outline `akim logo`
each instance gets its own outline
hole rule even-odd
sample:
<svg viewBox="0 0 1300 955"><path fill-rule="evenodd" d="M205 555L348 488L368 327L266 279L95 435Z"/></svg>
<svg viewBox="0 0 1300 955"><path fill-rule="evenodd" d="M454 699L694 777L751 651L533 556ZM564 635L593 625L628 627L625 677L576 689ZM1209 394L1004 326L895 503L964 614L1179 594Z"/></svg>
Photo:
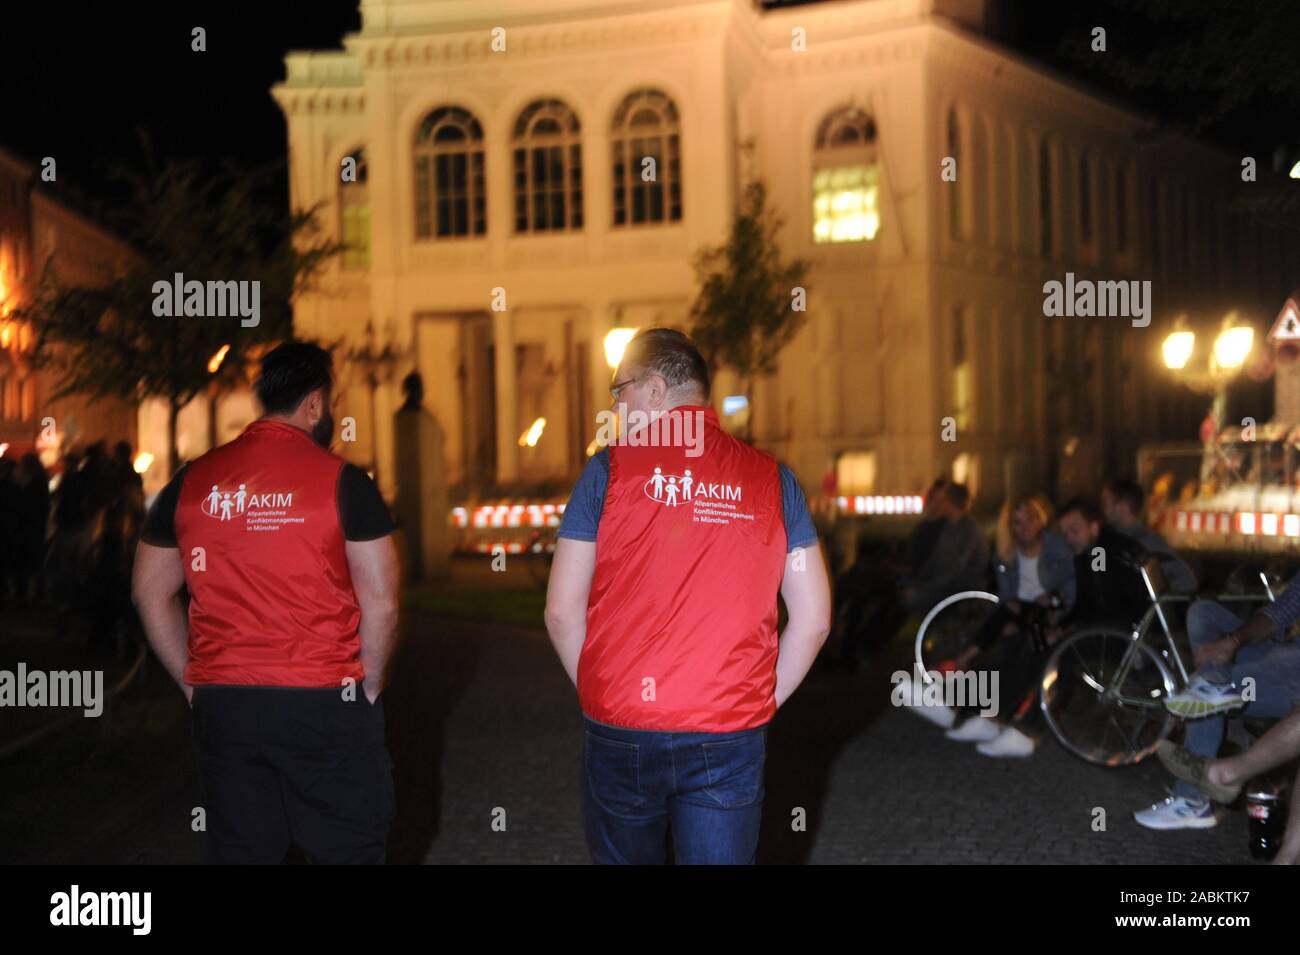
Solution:
<svg viewBox="0 0 1300 955"><path fill-rule="evenodd" d="M243 514L249 509L292 508L293 498L292 492L282 492L257 494L249 492L246 484L241 484L234 490L223 490L216 484L212 485L210 493L206 495L201 505L201 510L205 515L223 521L233 520L236 515Z"/></svg>
<svg viewBox="0 0 1300 955"><path fill-rule="evenodd" d="M680 503L691 500L694 482L690 468L685 470L683 475L663 475L661 467L654 467L654 475L644 484L644 491L650 499L668 506L676 506Z"/></svg>
<svg viewBox="0 0 1300 955"><path fill-rule="evenodd" d="M690 501L741 501L743 489L739 486L716 482L699 482L692 476L692 470L688 468L680 475L663 473L661 467L655 467L653 475L644 483L644 493L653 501L672 507Z"/></svg>

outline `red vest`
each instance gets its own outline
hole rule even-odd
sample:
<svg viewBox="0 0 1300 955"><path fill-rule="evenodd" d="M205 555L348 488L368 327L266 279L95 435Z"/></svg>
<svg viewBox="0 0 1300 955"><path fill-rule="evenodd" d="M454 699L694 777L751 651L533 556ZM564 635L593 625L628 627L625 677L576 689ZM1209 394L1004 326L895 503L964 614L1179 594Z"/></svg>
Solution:
<svg viewBox="0 0 1300 955"><path fill-rule="evenodd" d="M675 732L729 732L763 726L774 716L777 649L777 596L784 573L787 543L776 460L723 432L712 408L682 405L659 420L689 414L703 423L703 454L691 457L689 445L637 447L635 434L609 449L610 476L597 535L596 561L587 614L587 631L578 666L579 698L584 713L596 721L627 728Z"/></svg>
<svg viewBox="0 0 1300 955"><path fill-rule="evenodd" d="M358 631L360 612L351 581L336 500L343 460L318 446L305 431L285 423L259 419L233 441L202 456L187 468L178 501L174 523L190 593L188 683L337 688L348 677L363 680ZM193 548L203 548L201 563Z"/></svg>

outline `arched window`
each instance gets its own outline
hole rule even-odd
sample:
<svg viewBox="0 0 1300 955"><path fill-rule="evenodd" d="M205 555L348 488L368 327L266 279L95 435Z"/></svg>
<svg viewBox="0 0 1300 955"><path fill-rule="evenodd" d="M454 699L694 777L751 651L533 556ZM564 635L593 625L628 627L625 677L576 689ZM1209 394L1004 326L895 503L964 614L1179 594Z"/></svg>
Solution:
<svg viewBox="0 0 1300 955"><path fill-rule="evenodd" d="M368 194L368 170L364 149L359 149L343 159L340 169L339 204L340 216L340 236L345 248L343 252L343 267L351 269L368 268L370 264L370 210Z"/></svg>
<svg viewBox="0 0 1300 955"><path fill-rule="evenodd" d="M638 89L628 95L615 111L611 125L611 150L613 166L613 226L681 220L682 200L679 121L675 104L664 93L651 89Z"/></svg>
<svg viewBox="0 0 1300 955"><path fill-rule="evenodd" d="M950 238L954 241L961 241L963 228L962 221L961 196L959 190L961 167L960 157L961 149L960 131L955 107L950 107L947 116L947 155L953 159L956 165L957 180L945 183L948 199L949 225Z"/></svg>
<svg viewBox="0 0 1300 955"><path fill-rule="evenodd" d="M1040 254L1049 259L1053 253L1053 207L1051 158L1048 144L1045 140L1039 143L1038 168L1040 219Z"/></svg>
<svg viewBox="0 0 1300 955"><path fill-rule="evenodd" d="M515 201L515 231L520 233L580 229L582 225L582 177L580 125L576 115L567 105L556 99L536 100L525 108L516 122L513 137L513 166Z"/></svg>
<svg viewBox="0 0 1300 955"><path fill-rule="evenodd" d="M835 111L825 118L818 129L815 141L813 177L813 237L816 244L872 240L876 237L880 224L879 197L880 170L876 145L876 127L873 119L861 109L849 106Z"/></svg>
<svg viewBox="0 0 1300 955"><path fill-rule="evenodd" d="M481 125L471 113L459 107L442 107L428 114L416 132L415 142L415 230L417 239L480 236L486 232L486 212L483 135Z"/></svg>

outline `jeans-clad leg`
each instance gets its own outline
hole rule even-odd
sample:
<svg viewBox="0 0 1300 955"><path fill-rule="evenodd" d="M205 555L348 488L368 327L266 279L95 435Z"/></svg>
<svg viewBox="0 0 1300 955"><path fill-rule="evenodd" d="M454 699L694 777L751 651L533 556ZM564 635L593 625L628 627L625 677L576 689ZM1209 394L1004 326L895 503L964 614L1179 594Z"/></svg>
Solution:
<svg viewBox="0 0 1300 955"><path fill-rule="evenodd" d="M734 733L674 733L625 730L587 720L584 736L583 785L584 828L592 860L599 864L663 864L666 860L666 840L671 826L675 859L679 863L753 863L756 851L763 795L762 781L766 747L766 727Z"/></svg>
<svg viewBox="0 0 1300 955"><path fill-rule="evenodd" d="M677 792L669 801L676 861L681 864L754 864L765 792L763 781L766 752L766 726L758 729L729 734L680 734L674 736L673 751L677 780Z"/></svg>
<svg viewBox="0 0 1300 955"><path fill-rule="evenodd" d="M598 864L663 864L666 860L666 841L669 818L666 801L671 780L671 766L664 764L668 751L663 734L614 729L587 720L584 735L582 779L584 831L592 861Z"/></svg>

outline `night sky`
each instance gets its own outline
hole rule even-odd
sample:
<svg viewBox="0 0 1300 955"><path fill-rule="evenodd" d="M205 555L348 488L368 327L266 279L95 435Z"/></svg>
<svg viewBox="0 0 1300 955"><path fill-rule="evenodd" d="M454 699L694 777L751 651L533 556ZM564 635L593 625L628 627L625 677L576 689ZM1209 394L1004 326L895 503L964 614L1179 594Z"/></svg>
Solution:
<svg viewBox="0 0 1300 955"><path fill-rule="evenodd" d="M252 165L283 160L286 142L283 118L267 91L283 75L282 56L290 49L338 49L341 36L361 26L356 0L247 0L100 3L61 2L13 5L6 10L0 47L7 83L0 120L0 144L28 158L57 157L62 191L73 185L100 197L112 197L107 174L117 164L139 162L138 127L147 130L161 156L229 158ZM1222 145L1256 152L1263 168L1278 146L1292 159L1300 106L1300 59L1294 45L1300 34L1300 3L1295 0L1096 0L1087 4L1036 0L995 0L995 34L1006 44L1181 128L1193 128ZM1148 62L1161 50L1193 73L1184 89L1163 89L1116 74L1115 64ZM1086 55L1090 26L1108 25L1112 60ZM199 24L208 30L208 52L191 52L190 29ZM1230 93L1234 83L1247 92L1237 102ZM1216 108L1227 87L1230 108Z"/></svg>

